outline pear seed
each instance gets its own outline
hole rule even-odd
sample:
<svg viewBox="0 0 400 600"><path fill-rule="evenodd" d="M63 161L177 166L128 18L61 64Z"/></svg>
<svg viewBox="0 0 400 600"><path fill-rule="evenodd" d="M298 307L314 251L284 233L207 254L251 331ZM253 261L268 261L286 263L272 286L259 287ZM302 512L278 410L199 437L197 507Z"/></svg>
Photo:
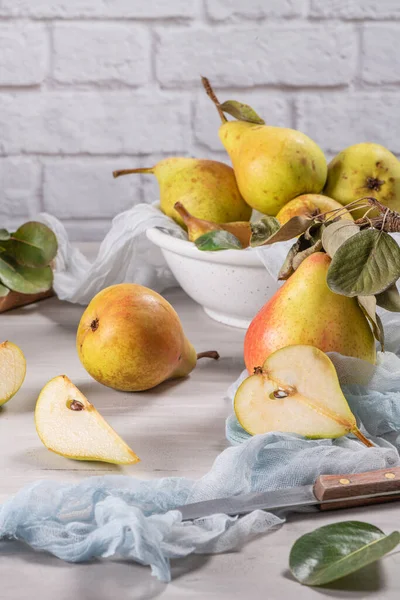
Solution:
<svg viewBox="0 0 400 600"><path fill-rule="evenodd" d="M80 411L84 409L84 405L79 401L74 399L74 400L71 401L69 405L69 408L74 411Z"/></svg>

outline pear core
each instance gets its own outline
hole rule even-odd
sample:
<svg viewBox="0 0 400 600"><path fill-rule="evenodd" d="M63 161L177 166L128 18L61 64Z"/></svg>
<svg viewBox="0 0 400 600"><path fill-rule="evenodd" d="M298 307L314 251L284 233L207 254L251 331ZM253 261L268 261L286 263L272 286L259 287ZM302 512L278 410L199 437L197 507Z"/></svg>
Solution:
<svg viewBox="0 0 400 600"><path fill-rule="evenodd" d="M355 419L341 390L335 368L328 356L318 349L309 345L292 345L280 349L269 356L259 371L245 380L237 390L234 402L235 413L240 424L251 435L277 431L294 433L313 438L336 438L353 432L366 446L373 446L358 429Z"/></svg>

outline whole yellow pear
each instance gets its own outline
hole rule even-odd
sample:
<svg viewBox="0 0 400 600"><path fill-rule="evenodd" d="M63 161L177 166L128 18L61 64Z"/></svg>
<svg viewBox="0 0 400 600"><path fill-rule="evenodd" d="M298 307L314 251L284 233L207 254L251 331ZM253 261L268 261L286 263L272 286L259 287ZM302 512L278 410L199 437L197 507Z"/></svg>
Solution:
<svg viewBox="0 0 400 600"><path fill-rule="evenodd" d="M355 298L346 297L332 292L327 285L327 274L331 259L326 253L314 253L305 259L294 273L264 306L254 318L246 333L244 345L244 360L249 373L253 373L255 367L261 366L270 354L283 347L296 344L312 345L325 352L338 352L346 356L356 357L374 364L376 359L375 340L367 319Z"/></svg>
<svg viewBox="0 0 400 600"><path fill-rule="evenodd" d="M93 378L105 385L118 390L127 391L141 391L149 389L168 379L187 376L196 365L197 359L203 356L218 358L218 354L213 352L196 355L196 351L185 336L179 317L171 305L159 294L141 285L128 283L111 286L98 293L92 300L84 312L78 327L76 343L79 357L84 367Z"/></svg>
<svg viewBox="0 0 400 600"><path fill-rule="evenodd" d="M365 196L370 196L375 198L384 205L393 210L400 212L400 162L389 150L379 144L371 143L360 143L351 146L340 152L337 156L333 158L328 167L328 175L324 192L342 204L346 205ZM370 207L354 212L355 217L359 219Z"/></svg>
<svg viewBox="0 0 400 600"><path fill-rule="evenodd" d="M222 121L219 131L219 136L230 157L240 192L247 204L265 215L276 215L285 204L301 194L310 193L318 194L323 189L327 174L327 164L324 154L317 144L303 133L292 129L265 125L249 106L232 101L221 105L218 100L208 80L203 77L202 82L207 93L216 106ZM225 104L234 105L240 112L234 116L240 120L228 121L224 113Z"/></svg>
<svg viewBox="0 0 400 600"><path fill-rule="evenodd" d="M237 221L249 221L253 209L243 200L238 188L233 169L229 166L218 161L180 157L172 157L161 160L152 168L132 169L114 172L114 177L127 174L138 173L145 173L154 174L158 181L160 190L160 208L167 215L184 227L184 222L173 206L178 202L182 202L189 212L195 217L218 223Z"/></svg>
<svg viewBox="0 0 400 600"><path fill-rule="evenodd" d="M302 216L311 217L327 213L326 218L334 219L337 215L340 219L353 220L351 213L344 208L340 203L327 196L319 194L305 194L295 198L286 204L279 212L276 216L281 226L295 216Z"/></svg>

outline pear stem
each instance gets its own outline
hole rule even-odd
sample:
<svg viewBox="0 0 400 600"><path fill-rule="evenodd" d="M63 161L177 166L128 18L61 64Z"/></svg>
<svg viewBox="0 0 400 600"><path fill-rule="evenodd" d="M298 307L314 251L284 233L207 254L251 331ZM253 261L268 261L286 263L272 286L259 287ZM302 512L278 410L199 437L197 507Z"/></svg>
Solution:
<svg viewBox="0 0 400 600"><path fill-rule="evenodd" d="M227 122L227 119L224 114L221 108L221 106L215 93L208 79L208 78L202 76L201 79L204 88L207 94L210 98L216 107L222 122L223 123Z"/></svg>
<svg viewBox="0 0 400 600"><path fill-rule="evenodd" d="M191 216L189 212L187 210L182 203L178 202L177 201L174 205L174 208L181 217L185 223Z"/></svg>
<svg viewBox="0 0 400 600"><path fill-rule="evenodd" d="M213 351L208 351L202 352L197 354L197 360L201 359L202 358L210 358L216 360L218 360L220 357L219 353L217 351L211 350Z"/></svg>
<svg viewBox="0 0 400 600"><path fill-rule="evenodd" d="M356 428L351 431L362 443L363 443L368 447L374 447L374 444L364 436L358 428Z"/></svg>
<svg viewBox="0 0 400 600"><path fill-rule="evenodd" d="M145 168L129 169L119 170L113 171L113 177L116 178L123 175L141 173L148 173L152 174L154 170L154 167L150 168Z"/></svg>

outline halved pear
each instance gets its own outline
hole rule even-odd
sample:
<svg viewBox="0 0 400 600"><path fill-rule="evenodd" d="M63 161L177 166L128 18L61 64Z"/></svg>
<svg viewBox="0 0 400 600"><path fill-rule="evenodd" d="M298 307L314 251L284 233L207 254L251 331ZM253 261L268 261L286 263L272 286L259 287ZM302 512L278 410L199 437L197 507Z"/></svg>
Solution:
<svg viewBox="0 0 400 600"><path fill-rule="evenodd" d="M16 345L8 341L6 341L0 344L0 406L9 401L19 390L25 378L26 370L26 362L25 357L21 349Z"/></svg>
<svg viewBox="0 0 400 600"><path fill-rule="evenodd" d="M316 347L305 345L291 345L278 350L268 357L262 367L255 369L255 374L247 378L237 390L234 401L234 409L239 423L249 434L257 434L275 431L297 433L309 438L337 438L353 432L367 447L373 445L359 430L354 417L341 390L335 367L327 355Z"/></svg>
<svg viewBox="0 0 400 600"><path fill-rule="evenodd" d="M137 456L110 426L67 376L61 375L49 381L41 391L36 404L35 413L35 422L38 435L45 446L50 450L65 457L78 460L99 461L118 464L134 464L140 460Z"/></svg>

